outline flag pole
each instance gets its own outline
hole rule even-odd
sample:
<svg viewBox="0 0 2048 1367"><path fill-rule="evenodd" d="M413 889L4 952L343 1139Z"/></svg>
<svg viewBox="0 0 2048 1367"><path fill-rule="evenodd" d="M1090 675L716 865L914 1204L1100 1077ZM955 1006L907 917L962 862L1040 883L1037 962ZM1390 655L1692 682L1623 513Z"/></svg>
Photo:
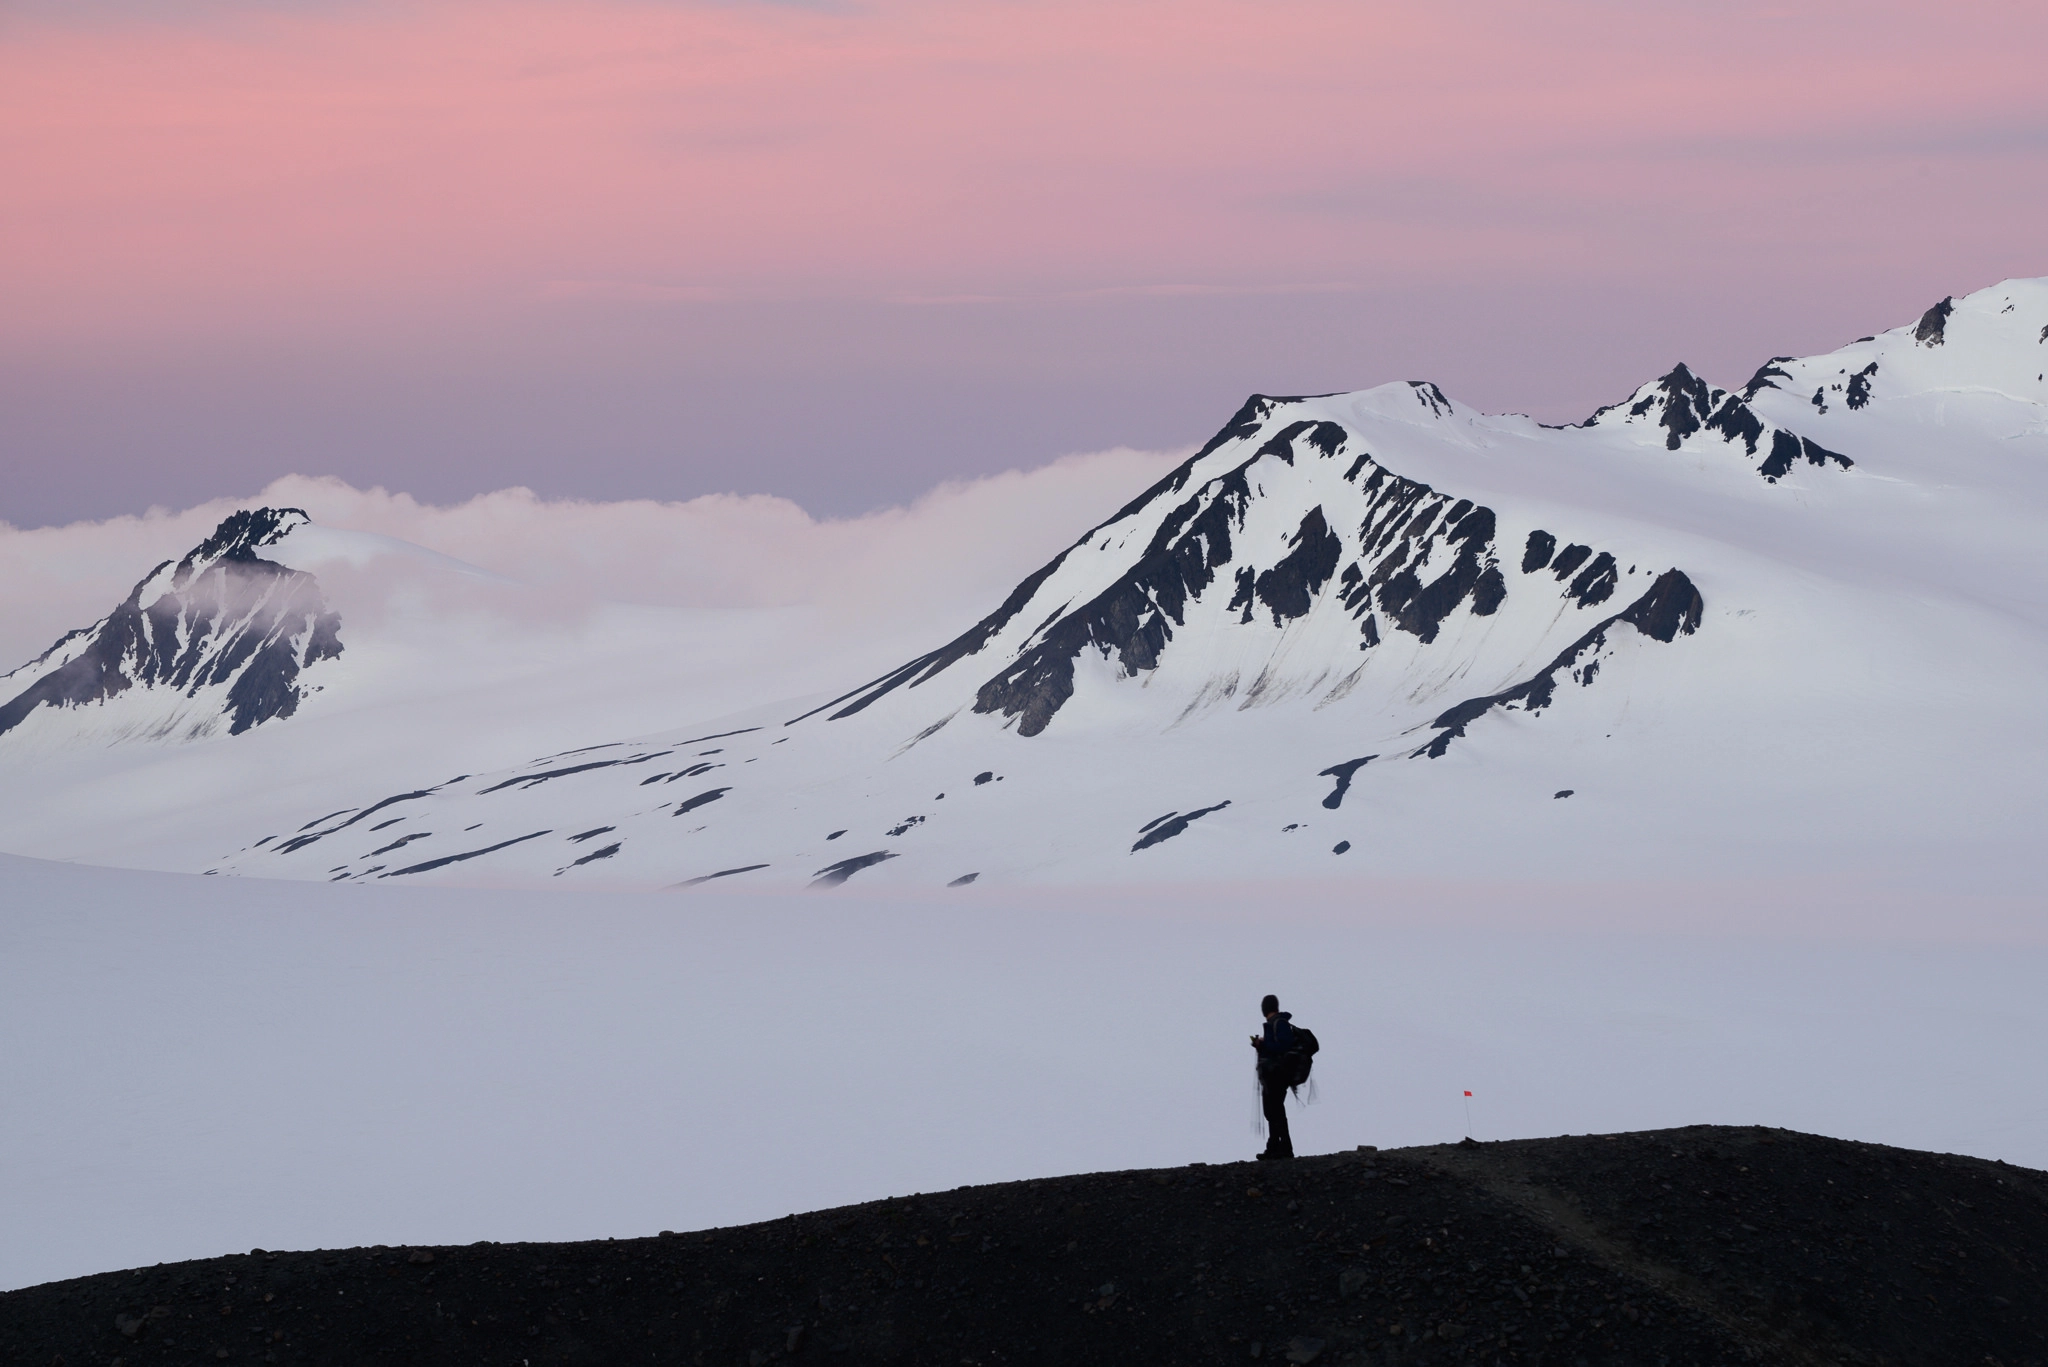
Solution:
<svg viewBox="0 0 2048 1367"><path fill-rule="evenodd" d="M1473 1093L1469 1090L1464 1090L1463 1094L1465 1111L1466 1127L1466 1137L1470 1138L1471 1125L1470 1104Z"/></svg>

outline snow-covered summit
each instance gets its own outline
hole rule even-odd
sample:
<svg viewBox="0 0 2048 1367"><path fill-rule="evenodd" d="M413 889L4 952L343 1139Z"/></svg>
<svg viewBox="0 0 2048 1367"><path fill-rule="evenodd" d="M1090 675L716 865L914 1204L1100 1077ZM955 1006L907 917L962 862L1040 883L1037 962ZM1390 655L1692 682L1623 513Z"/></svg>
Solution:
<svg viewBox="0 0 2048 1367"><path fill-rule="evenodd" d="M1943 298L1914 322L1862 339L1824 355L1805 358L1777 357L1760 368L1742 390L1744 397L1788 416L1802 409L1813 415L1861 415L1860 426L1877 427L1906 408L1944 397L1978 396L2036 406L2048 404L2048 278L2009 280L1960 298Z"/></svg>
<svg viewBox="0 0 2048 1367"><path fill-rule="evenodd" d="M1747 396L1713 387L1680 362L1671 372L1645 385L1623 403L1602 408L1586 420L1583 427L1609 426L1655 432L1668 451L1718 449L1750 459L1759 475L1774 483L1801 461L1813 466L1849 469L1854 461L1786 428L1768 423L1744 401Z"/></svg>
<svg viewBox="0 0 2048 1367"><path fill-rule="evenodd" d="M300 773L290 802L245 809L175 844L194 870L327 879L689 885L703 881L880 883L1436 876L1446 870L1507 876L1960 866L2003 879L2037 842L2024 816L2048 800L2048 730L2033 696L2048 660L2048 429L2041 395L2018 366L2048 362L2048 285L2018 280L1824 356L1773 361L1732 391L1678 366L1577 426L1479 412L1420 380L1330 396L1253 396L1202 449L1074 540L980 618L860 681L812 670L807 701L710 710L674 684L674 726L612 725L588 692L589 646L532 665L561 679L557 711L575 723L501 758L524 722L496 688L463 696L459 718L480 740L454 764L383 757ZM274 773L306 719L214 752L264 749ZM405 723L405 698L386 694L359 722L385 733ZM744 675L759 644L719 656ZM291 556L302 526L261 554ZM764 701L807 689L756 688Z"/></svg>
<svg viewBox="0 0 2048 1367"><path fill-rule="evenodd" d="M264 556L311 520L300 508L238 510L184 557L155 566L105 619L69 633L37 658L0 678L15 693L0 708L0 736L54 743L96 740L196 738L220 730L236 735L264 722L293 715L308 687L301 676L309 667L342 654L339 615L330 610L314 577Z"/></svg>
<svg viewBox="0 0 2048 1367"><path fill-rule="evenodd" d="M1254 396L1198 454L1018 587L1003 607L952 642L820 710L834 720L850 717L897 690L916 690L946 675L972 684L971 712L997 716L1026 738L1040 733L1108 665L1116 678L1143 680L1161 722L1184 723L1205 709L1271 706L1298 697L1323 707L1355 694L1413 702L1440 696L1454 677L1498 680L1501 693L1541 707L1550 675L1624 621L1660 642L1695 629L1700 595L1680 568L1634 563L1530 519L1399 475L1375 458L1375 416L1388 410L1412 423L1411 403L1436 421L1454 416L1453 406L1434 385L1418 382L1321 400ZM1416 674L1442 674L1445 683L1416 687ZM1454 659L1461 667L1439 672L1431 664Z"/></svg>

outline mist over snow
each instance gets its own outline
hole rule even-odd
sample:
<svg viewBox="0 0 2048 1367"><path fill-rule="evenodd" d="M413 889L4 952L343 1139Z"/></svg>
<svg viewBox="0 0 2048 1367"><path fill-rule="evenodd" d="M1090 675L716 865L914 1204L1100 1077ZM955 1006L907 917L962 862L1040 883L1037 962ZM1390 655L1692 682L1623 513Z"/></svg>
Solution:
<svg viewBox="0 0 2048 1367"><path fill-rule="evenodd" d="M102 863L247 877L657 889L735 878L751 885L1153 884L1217 879L1684 879L1709 866L1753 876L2007 894L2038 885L2048 737L2034 694L2048 667L2048 281L2015 279L1954 299L1826 355L1770 358L1735 386L1674 366L1569 428L1475 411L1426 381L1310 397L1253 396L1185 461L1120 451L934 492L910 508L824 523L772 498L680 504L545 504L515 490L447 510L329 484L266 490L319 505L238 512L106 620L4 682L19 694L0 706L0 848ZM205 591L212 556L304 591L305 614L238 617ZM244 519L277 529L245 545Z"/></svg>
<svg viewBox="0 0 2048 1367"><path fill-rule="evenodd" d="M619 1237L711 1227L969 1183L1250 1157L1259 1143L1249 1050L1259 994L1271 990L1322 1038L1316 1102L1293 1110L1299 1152L1700 1124L1762 1124L2048 1167L2048 1108L2031 1082L2048 1017L2042 941L2020 942L1969 911L1934 937L1911 902L1830 901L1816 928L1814 890L1705 883L1694 889L1455 884L1275 889L1256 885L957 894L909 889L702 895L329 886L77 867L0 855L0 1034L1 1152L0 1289L106 1269L247 1250Z"/></svg>
<svg viewBox="0 0 2048 1367"><path fill-rule="evenodd" d="M816 519L792 500L762 495L714 494L683 502L546 500L524 489L506 489L443 508L379 488L361 490L335 479L284 476L247 497L214 499L189 507L37 529L0 525L0 670L13 668L116 603L153 564L182 555L237 509L264 505L304 508L317 526L392 538L503 577L518 591L494 595L483 577L440 577L432 590L360 542L306 557L351 615L391 611L395 593L444 596L461 614L480 607L523 623L571 620L601 603L708 609L818 606L860 614L863 629L879 631L974 610L1059 549L1101 513L1136 494L1184 454L1115 450L1065 457L1035 469L942 484L910 504L843 519Z"/></svg>
<svg viewBox="0 0 2048 1367"><path fill-rule="evenodd" d="M32 1045L0 1059L0 1142L32 1178L0 1192L0 1221L31 1234L0 1268L10 1280L258 1245L600 1236L735 1220L962 1182L1250 1153L1251 1094L1238 1013L1271 989L1324 1039L1324 1100L1297 1123L1301 1151L1456 1137L1469 1087L1480 1137L1707 1122L1770 1124L2042 1162L2048 1117L2025 1081L2038 1038L2048 740L2048 280L2013 280L1952 300L1827 355L1770 358L1740 382L1673 365L1571 428L1476 411L1427 381L1220 406L1215 438L1186 458L1117 451L935 492L906 508L824 523L777 499L560 505L513 490L449 509L333 483L285 480L255 501L1 536L10 601L35 610L0 718L0 1028ZM764 1062L736 1083L720 1034L738 1020ZM930 1020L939 1044L905 1050L905 1033Z"/></svg>

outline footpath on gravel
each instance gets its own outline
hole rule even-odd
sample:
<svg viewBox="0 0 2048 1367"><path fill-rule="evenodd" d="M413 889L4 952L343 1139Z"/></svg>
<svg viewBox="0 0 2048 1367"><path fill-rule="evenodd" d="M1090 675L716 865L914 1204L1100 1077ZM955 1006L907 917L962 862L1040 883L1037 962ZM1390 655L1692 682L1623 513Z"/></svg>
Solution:
<svg viewBox="0 0 2048 1367"><path fill-rule="evenodd" d="M1550 1364L1579 1367L1762 1363L2041 1367L2048 1362L2048 1174L1991 1162L1756 1128L1696 1127L1655 1132L1456 1145L1023 1181L886 1200L738 1228L580 1243L264 1252L103 1274L0 1294L0 1362L25 1365L275 1363L545 1367L638 1363L878 1362L966 1367L1032 1363Z"/></svg>

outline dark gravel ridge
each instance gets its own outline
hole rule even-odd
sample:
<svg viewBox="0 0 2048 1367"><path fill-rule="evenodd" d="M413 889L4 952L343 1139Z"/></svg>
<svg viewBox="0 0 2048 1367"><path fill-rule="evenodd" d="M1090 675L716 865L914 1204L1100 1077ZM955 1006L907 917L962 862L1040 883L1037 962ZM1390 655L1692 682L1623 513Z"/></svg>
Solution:
<svg viewBox="0 0 2048 1367"><path fill-rule="evenodd" d="M880 1362L975 1367L1015 1363L1620 1364L1955 1364L2036 1367L2048 1362L2048 1174L1991 1162L1756 1128L1698 1127L1657 1132L1460 1145L1034 1180L888 1200L731 1229L604 1242L261 1252L93 1276L0 1294L0 1363L23 1364L499 1364L511 1367L644 1363Z"/></svg>

